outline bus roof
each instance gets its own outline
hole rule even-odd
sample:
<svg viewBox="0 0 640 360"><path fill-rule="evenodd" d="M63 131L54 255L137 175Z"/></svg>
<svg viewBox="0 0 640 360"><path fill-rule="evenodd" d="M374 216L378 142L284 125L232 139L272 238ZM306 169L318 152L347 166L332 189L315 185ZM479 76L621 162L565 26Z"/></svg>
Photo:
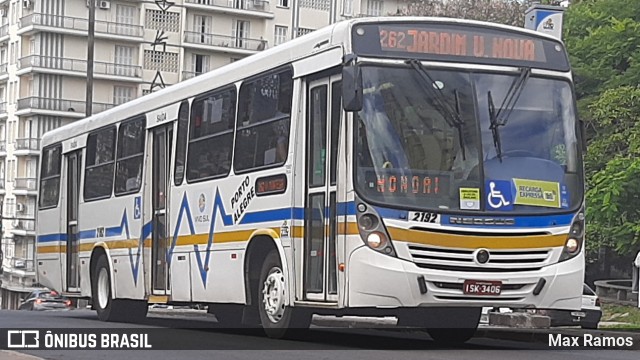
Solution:
<svg viewBox="0 0 640 360"><path fill-rule="evenodd" d="M426 22L489 26L494 28L520 32L524 34L551 39L558 41L555 37L528 29L493 23L463 19L426 17L377 17L373 18L360 18L344 21L330 25L300 37L190 79L138 98L87 118L76 121L45 133L42 138L42 147L72 138L137 115L144 114L150 111L191 98L211 89L215 89L238 81L248 77L311 55L316 52L339 45L348 44L351 26L362 23L378 23L393 22L397 23Z"/></svg>

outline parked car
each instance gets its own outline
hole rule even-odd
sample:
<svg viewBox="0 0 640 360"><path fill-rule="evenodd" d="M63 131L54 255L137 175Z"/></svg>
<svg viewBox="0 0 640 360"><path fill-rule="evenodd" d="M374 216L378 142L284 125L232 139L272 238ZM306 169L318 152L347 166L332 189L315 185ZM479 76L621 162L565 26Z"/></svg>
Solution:
<svg viewBox="0 0 640 360"><path fill-rule="evenodd" d="M52 290L36 290L28 295L19 306L19 310L33 310L37 311L46 310L67 310L71 309L72 304L69 299Z"/></svg>
<svg viewBox="0 0 640 360"><path fill-rule="evenodd" d="M582 306L581 311L559 310L538 310L536 313L549 316L551 320L551 326L580 326L585 329L597 329L602 315L599 299L593 290L586 284L583 285Z"/></svg>

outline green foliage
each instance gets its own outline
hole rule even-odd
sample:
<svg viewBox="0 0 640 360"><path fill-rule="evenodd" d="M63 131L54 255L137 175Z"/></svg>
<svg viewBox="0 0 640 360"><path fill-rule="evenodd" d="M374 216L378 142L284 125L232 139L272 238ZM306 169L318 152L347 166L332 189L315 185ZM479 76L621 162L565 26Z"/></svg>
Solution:
<svg viewBox="0 0 640 360"><path fill-rule="evenodd" d="M640 249L640 157L640 63L640 0L585 0L572 4L564 17L564 39L568 49L574 71L579 111L587 126L588 134L588 150L584 160L587 178L587 251L593 255L601 246L613 247L622 255L634 253Z"/></svg>
<svg viewBox="0 0 640 360"><path fill-rule="evenodd" d="M585 158L586 163L588 187L587 196L588 201L587 208L588 227L587 232L589 239L588 250L596 250L600 246L613 246L621 254L634 253L640 246L640 185L640 89L633 87L620 87L605 92L590 105L593 126L597 134L590 142L589 150Z"/></svg>

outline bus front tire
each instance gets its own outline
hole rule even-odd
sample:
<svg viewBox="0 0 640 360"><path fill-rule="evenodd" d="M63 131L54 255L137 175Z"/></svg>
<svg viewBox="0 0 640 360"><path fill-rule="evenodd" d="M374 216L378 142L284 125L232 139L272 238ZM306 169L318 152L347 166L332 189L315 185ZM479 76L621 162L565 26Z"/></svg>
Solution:
<svg viewBox="0 0 640 360"><path fill-rule="evenodd" d="M99 257L96 263L95 271L92 274L92 303L97 312L98 317L101 321L118 322L133 322L141 320L145 318L148 310L148 304L145 300L112 299L111 276L107 258L104 255Z"/></svg>
<svg viewBox="0 0 640 360"><path fill-rule="evenodd" d="M306 329L310 326L312 314L302 309L290 307L285 305L286 287L285 274L284 274L279 256L277 250L272 250L266 257L262 267L258 284L258 309L262 326L267 336L273 338L290 338L301 333L295 330Z"/></svg>

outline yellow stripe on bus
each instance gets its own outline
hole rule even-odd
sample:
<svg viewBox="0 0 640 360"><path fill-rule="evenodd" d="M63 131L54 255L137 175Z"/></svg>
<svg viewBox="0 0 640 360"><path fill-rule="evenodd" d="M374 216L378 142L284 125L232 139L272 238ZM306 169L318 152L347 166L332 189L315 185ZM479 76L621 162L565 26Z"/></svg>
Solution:
<svg viewBox="0 0 640 360"><path fill-rule="evenodd" d="M567 237L567 234L559 235L510 236L477 236L446 234L426 231L405 229L389 227L389 234L393 240L443 247L471 249L479 248L496 249L521 249L546 248L564 246Z"/></svg>

